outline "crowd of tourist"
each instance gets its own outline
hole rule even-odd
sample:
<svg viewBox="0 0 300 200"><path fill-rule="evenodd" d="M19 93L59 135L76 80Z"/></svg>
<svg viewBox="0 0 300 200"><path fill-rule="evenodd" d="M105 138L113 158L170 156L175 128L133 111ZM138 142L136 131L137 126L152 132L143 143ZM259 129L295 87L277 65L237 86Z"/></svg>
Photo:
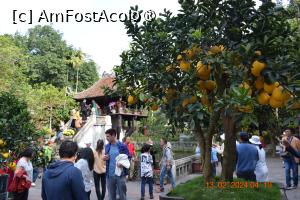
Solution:
<svg viewBox="0 0 300 200"><path fill-rule="evenodd" d="M145 186L149 184L149 195L150 199L154 198L153 192L154 190L153 186L154 182L153 175L153 143L151 139L146 143L142 147L140 156L138 157L135 151L134 145L129 136L125 138L123 143L117 140L117 134L115 129L109 129L105 131L107 144L102 139L98 140L95 150L89 145L83 148L79 148L76 142L66 140L61 143L59 149L59 159L52 162L43 170L41 195L43 200L63 199L66 200L81 200L90 199L92 188L95 186L96 195L98 200L104 200L107 192L109 200L117 200L115 199L125 200L127 195L127 190L126 183L128 178L132 179L134 166L132 168L133 159L140 162L141 194L141 199L145 199ZM29 189L32 185L33 181L34 168L32 160L35 156L35 151L31 148L27 148L20 156L15 173L13 183L10 187L15 200L28 200ZM160 186L160 191L164 190L163 180L166 173L171 181L172 188L175 188L175 180L171 170L174 163L173 155L170 144L167 140L162 138L160 142L163 153L161 161ZM22 179L22 185L19 184Z"/></svg>
<svg viewBox="0 0 300 200"><path fill-rule="evenodd" d="M98 200L103 200L107 195L109 200L114 200L118 199L125 200L127 195L127 191L126 182L134 177L134 165L138 160L141 182L141 200L145 199L145 186L149 185L149 197L153 200L154 182L154 167L155 159L153 147L153 142L151 139L142 146L140 155L138 156L135 150L134 144L130 137L125 137L121 143L117 138L117 133L115 129L109 129L105 131L107 144L101 139L97 141L95 150L88 144L83 148L79 149L77 143L67 140L63 141L60 145L59 150L59 160L51 159L52 153L50 152L49 165L43 169L41 196L43 200L62 199L68 200L75 199L81 200L90 199L92 188L95 186L96 195ZM268 181L268 169L266 161L266 154L259 136L251 136L246 132L240 132L239 135L240 142L236 142L236 168L235 172L238 178L253 181L264 182ZM19 157L14 177L9 188L15 200L27 200L29 188L34 185L38 173L34 173L36 168L34 160L35 152L32 148L27 148ZM296 137L292 136L290 129L286 129L283 133L282 138L282 144L284 148L280 155L283 159L286 178L286 189L295 189L298 185L298 166L300 155L300 140ZM176 186L172 168L174 165L174 160L171 145L165 138L160 138L160 144L162 151L162 156L160 162L160 192L164 192L164 177L167 175L171 184L171 190ZM216 176L216 168L219 162L223 160L224 146L213 143L211 153L212 175ZM198 158L201 156L199 144L196 149L196 154ZM42 148L51 151L51 145Z"/></svg>
<svg viewBox="0 0 300 200"><path fill-rule="evenodd" d="M264 182L268 181L268 169L266 159L266 153L264 149L265 145L263 142L261 137L255 135L251 136L246 132L240 132L239 135L240 142L236 141L236 163L235 172L238 178L240 178L251 181ZM296 136L292 136L291 129L287 128L283 133L280 142L282 147L283 147L280 153L281 158L284 164L284 171L286 179L286 184L285 189L289 190L297 188L298 184L298 168L300 157L300 141ZM224 142L220 145L213 143L211 150L211 157L212 175L215 176L216 174L216 168L218 164L219 157L222 165L224 154ZM197 158L200 158L200 149L199 145L196 146L195 153ZM221 140L224 141L225 139L225 134L221 134Z"/></svg>

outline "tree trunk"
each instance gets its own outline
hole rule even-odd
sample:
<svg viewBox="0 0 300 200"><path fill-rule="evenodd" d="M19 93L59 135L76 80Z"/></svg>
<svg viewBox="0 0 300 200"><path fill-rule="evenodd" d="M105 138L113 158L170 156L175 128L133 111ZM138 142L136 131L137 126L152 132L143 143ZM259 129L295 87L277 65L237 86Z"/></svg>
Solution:
<svg viewBox="0 0 300 200"><path fill-rule="evenodd" d="M203 132L201 131L202 132L198 132L198 139L200 148L200 152L201 158L200 157L202 168L203 170L204 168L205 152L205 145Z"/></svg>
<svg viewBox="0 0 300 200"><path fill-rule="evenodd" d="M205 138L205 144L204 149L205 147L204 163L203 174L205 182L207 182L211 181L212 177L212 173L211 156L212 139L212 136L207 136L209 137Z"/></svg>
<svg viewBox="0 0 300 200"><path fill-rule="evenodd" d="M211 171L212 173L211 166L211 155L212 137L205 137L205 135L203 131L199 125L198 127L196 127L195 135L199 140L200 149L201 155L201 162L203 171L203 175L205 180L205 182L207 182L211 180ZM210 136L208 135L210 134L206 133L207 136Z"/></svg>
<svg viewBox="0 0 300 200"><path fill-rule="evenodd" d="M218 112L212 112L211 116L210 117L208 130L207 128L204 133L199 124L196 124L196 134L197 134L199 138L199 142L201 151L201 160L203 160L204 161L203 166L203 171L204 181L207 182L211 181L212 179L212 172L211 157L212 137L215 132L217 120L219 119L220 115Z"/></svg>
<svg viewBox="0 0 300 200"><path fill-rule="evenodd" d="M225 132L224 151L223 153L224 157L223 158L222 175L222 179L226 181L232 181L233 179L233 173L235 168L236 158L236 136L235 125L235 121L233 117L227 114L223 113L222 119L223 123L223 127Z"/></svg>
<svg viewBox="0 0 300 200"><path fill-rule="evenodd" d="M79 68L77 68L76 82L76 91L75 89L76 93L77 95L78 84L78 80L79 72Z"/></svg>

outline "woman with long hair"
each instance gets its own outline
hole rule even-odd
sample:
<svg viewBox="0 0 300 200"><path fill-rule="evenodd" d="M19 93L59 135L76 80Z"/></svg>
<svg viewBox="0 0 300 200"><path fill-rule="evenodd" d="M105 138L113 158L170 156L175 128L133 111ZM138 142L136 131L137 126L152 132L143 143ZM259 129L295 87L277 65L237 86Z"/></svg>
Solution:
<svg viewBox="0 0 300 200"><path fill-rule="evenodd" d="M87 147L88 148L84 148L79 151L77 157L77 162L73 165L76 167L82 172L82 175L84 183L86 194L87 192L88 199L90 199L91 190L93 185L93 174L94 160L95 162L93 152L91 148Z"/></svg>
<svg viewBox="0 0 300 200"><path fill-rule="evenodd" d="M106 191L106 163L102 158L104 154L104 141L100 139L97 142L96 150L94 152L95 161L94 166L94 171L93 173L94 177L94 181L95 185L96 193L98 200L104 200ZM100 190L100 181L101 183L101 193Z"/></svg>
<svg viewBox="0 0 300 200"><path fill-rule="evenodd" d="M20 174L20 171L22 170L24 171L24 175L22 172L22 177L25 178L27 179L25 180L32 182L33 178L33 168L31 160L34 156L34 152L33 149L29 148L28 148L24 150L19 156L20 159L18 160L16 169L15 174L16 177L16 174ZM28 187L28 189L24 189L21 191L19 191L13 192L13 199L16 200L26 200L28 199L29 189Z"/></svg>

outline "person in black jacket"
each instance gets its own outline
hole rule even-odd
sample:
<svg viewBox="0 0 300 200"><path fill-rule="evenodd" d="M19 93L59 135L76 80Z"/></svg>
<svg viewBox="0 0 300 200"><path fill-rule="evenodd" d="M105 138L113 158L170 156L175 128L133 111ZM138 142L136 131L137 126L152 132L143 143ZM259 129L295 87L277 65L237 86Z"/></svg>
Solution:
<svg viewBox="0 0 300 200"><path fill-rule="evenodd" d="M77 143L72 141L65 141L60 145L59 153L61 160L58 161L49 165L43 177L42 182L42 199L45 200L86 200L89 198L86 194L82 174L80 170L74 166L74 162L76 158L76 153L78 149Z"/></svg>

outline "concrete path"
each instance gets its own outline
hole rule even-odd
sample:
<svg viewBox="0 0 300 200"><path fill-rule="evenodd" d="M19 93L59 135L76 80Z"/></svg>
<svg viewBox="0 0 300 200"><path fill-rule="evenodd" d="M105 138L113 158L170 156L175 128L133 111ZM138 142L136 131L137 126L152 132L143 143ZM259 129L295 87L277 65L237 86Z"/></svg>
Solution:
<svg viewBox="0 0 300 200"><path fill-rule="evenodd" d="M278 158L269 158L267 159L267 163L269 170L269 181L274 182L278 182L284 184L285 184L285 179L284 170L282 162L283 161ZM139 200L140 198L140 182L131 182L131 181L127 183L127 194L128 200ZM30 189L29 196L29 200L41 200L40 194L41 192L41 179L37 179L37 186ZM286 192L288 200L300 200L300 187L296 188L298 189L291 190L287 190ZM193 174L186 176L177 181L177 185L178 184L182 182L185 182L198 176L200 176L196 174ZM158 200L159 198L159 194L158 190L159 186L156 185L154 191L154 199ZM91 195L91 200L97 200L95 193L95 191L93 188ZM149 199L148 187L146 187L146 200ZM217 174L221 173L220 164L217 170ZM166 185L166 189L170 188L170 185ZM108 199L107 196L106 199Z"/></svg>

